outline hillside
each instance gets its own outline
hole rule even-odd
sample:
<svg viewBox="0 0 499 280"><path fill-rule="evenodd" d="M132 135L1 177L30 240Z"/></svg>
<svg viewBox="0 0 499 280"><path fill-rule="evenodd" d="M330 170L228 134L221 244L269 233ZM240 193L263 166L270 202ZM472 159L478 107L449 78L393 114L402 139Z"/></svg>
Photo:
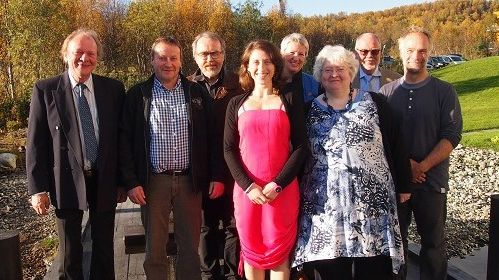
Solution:
<svg viewBox="0 0 499 280"><path fill-rule="evenodd" d="M458 65L449 66L432 72L432 75L453 84L458 93L463 115L463 132L472 132L463 136L463 144L468 145L490 148L499 149L499 130L492 129L499 129L499 71L497 67L499 64L499 56L495 56L471 61Z"/></svg>

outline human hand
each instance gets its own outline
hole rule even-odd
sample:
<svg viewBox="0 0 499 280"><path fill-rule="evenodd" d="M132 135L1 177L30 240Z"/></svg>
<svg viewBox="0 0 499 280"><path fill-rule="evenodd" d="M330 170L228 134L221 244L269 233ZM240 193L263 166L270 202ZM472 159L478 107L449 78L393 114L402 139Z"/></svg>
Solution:
<svg viewBox="0 0 499 280"><path fill-rule="evenodd" d="M35 194L31 196L31 203L32 207L36 212L36 213L40 215L44 215L48 214L48 210L50 206L50 201L49 197L47 193L38 193L40 194Z"/></svg>
<svg viewBox="0 0 499 280"><path fill-rule="evenodd" d="M264 186L262 193L270 200L268 201L272 201L278 196L276 195L280 194L275 191L278 186L275 182L270 182Z"/></svg>
<svg viewBox="0 0 499 280"><path fill-rule="evenodd" d="M424 170L423 169L421 164L411 159L410 162L411 163L412 179L411 181L414 183L422 183L426 181L426 175Z"/></svg>
<svg viewBox="0 0 499 280"><path fill-rule="evenodd" d="M209 197L210 199L214 199L218 198L223 195L224 191L224 184L220 182L215 181L211 181L213 182L210 182L209 191Z"/></svg>
<svg viewBox="0 0 499 280"><path fill-rule="evenodd" d="M128 196L133 203L141 205L146 205L145 194L143 190L142 186L136 186L136 187L131 189L127 192Z"/></svg>
<svg viewBox="0 0 499 280"><path fill-rule="evenodd" d="M254 183L249 187L252 188L247 194L250 200L255 204L263 205L264 204L270 201L269 200L263 193L261 187Z"/></svg>
<svg viewBox="0 0 499 280"><path fill-rule="evenodd" d="M411 193L400 193L399 195L399 199L400 203L404 203L410 199L411 195Z"/></svg>
<svg viewBox="0 0 499 280"><path fill-rule="evenodd" d="M127 194L124 189L123 187L118 187L117 190L117 203L122 203L126 201L127 199Z"/></svg>

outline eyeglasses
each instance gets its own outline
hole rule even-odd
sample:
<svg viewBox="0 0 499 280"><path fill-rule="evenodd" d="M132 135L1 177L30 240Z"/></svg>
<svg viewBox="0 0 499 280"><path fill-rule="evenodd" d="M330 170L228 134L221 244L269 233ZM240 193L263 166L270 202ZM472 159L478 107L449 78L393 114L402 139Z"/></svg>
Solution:
<svg viewBox="0 0 499 280"><path fill-rule="evenodd" d="M205 60L209 57L207 56L211 56L212 59L218 59L222 54L222 52L220 51L216 51L212 52L204 52L198 53L196 54Z"/></svg>
<svg viewBox="0 0 499 280"><path fill-rule="evenodd" d="M341 75L345 73L347 69L344 67L327 67L322 69L322 73L326 74L327 75L333 75L335 73L339 75Z"/></svg>
<svg viewBox="0 0 499 280"><path fill-rule="evenodd" d="M376 56L380 54L381 50L379 49L369 49L371 50L365 49L357 49L357 50L361 55L365 56L369 53L371 53L371 55Z"/></svg>

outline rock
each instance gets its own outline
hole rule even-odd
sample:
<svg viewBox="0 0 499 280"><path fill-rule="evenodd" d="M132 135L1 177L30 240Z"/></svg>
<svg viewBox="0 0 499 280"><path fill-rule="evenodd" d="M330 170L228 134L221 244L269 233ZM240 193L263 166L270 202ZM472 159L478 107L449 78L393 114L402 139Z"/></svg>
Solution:
<svg viewBox="0 0 499 280"><path fill-rule="evenodd" d="M13 154L9 153L4 153L0 154L0 169L10 170L14 170L16 167L16 162L17 156Z"/></svg>

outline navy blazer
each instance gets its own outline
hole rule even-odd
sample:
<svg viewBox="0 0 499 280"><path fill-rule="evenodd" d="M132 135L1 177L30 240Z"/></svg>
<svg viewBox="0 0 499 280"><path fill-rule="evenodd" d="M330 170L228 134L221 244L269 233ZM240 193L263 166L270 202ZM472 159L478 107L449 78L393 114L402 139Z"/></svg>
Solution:
<svg viewBox="0 0 499 280"><path fill-rule="evenodd" d="M28 183L28 190L30 195L42 192L49 192L52 205L58 209L87 209L87 203L85 181L83 173L83 152L79 132L79 124L73 99L73 94L67 70L60 75L47 79L39 81L34 86L31 101L29 117L26 156L26 167ZM117 163L118 157L118 126L125 90L123 84L116 80L92 74L99 125L99 143L96 167L97 171L97 211L104 211L113 210L116 206L118 175Z"/></svg>

